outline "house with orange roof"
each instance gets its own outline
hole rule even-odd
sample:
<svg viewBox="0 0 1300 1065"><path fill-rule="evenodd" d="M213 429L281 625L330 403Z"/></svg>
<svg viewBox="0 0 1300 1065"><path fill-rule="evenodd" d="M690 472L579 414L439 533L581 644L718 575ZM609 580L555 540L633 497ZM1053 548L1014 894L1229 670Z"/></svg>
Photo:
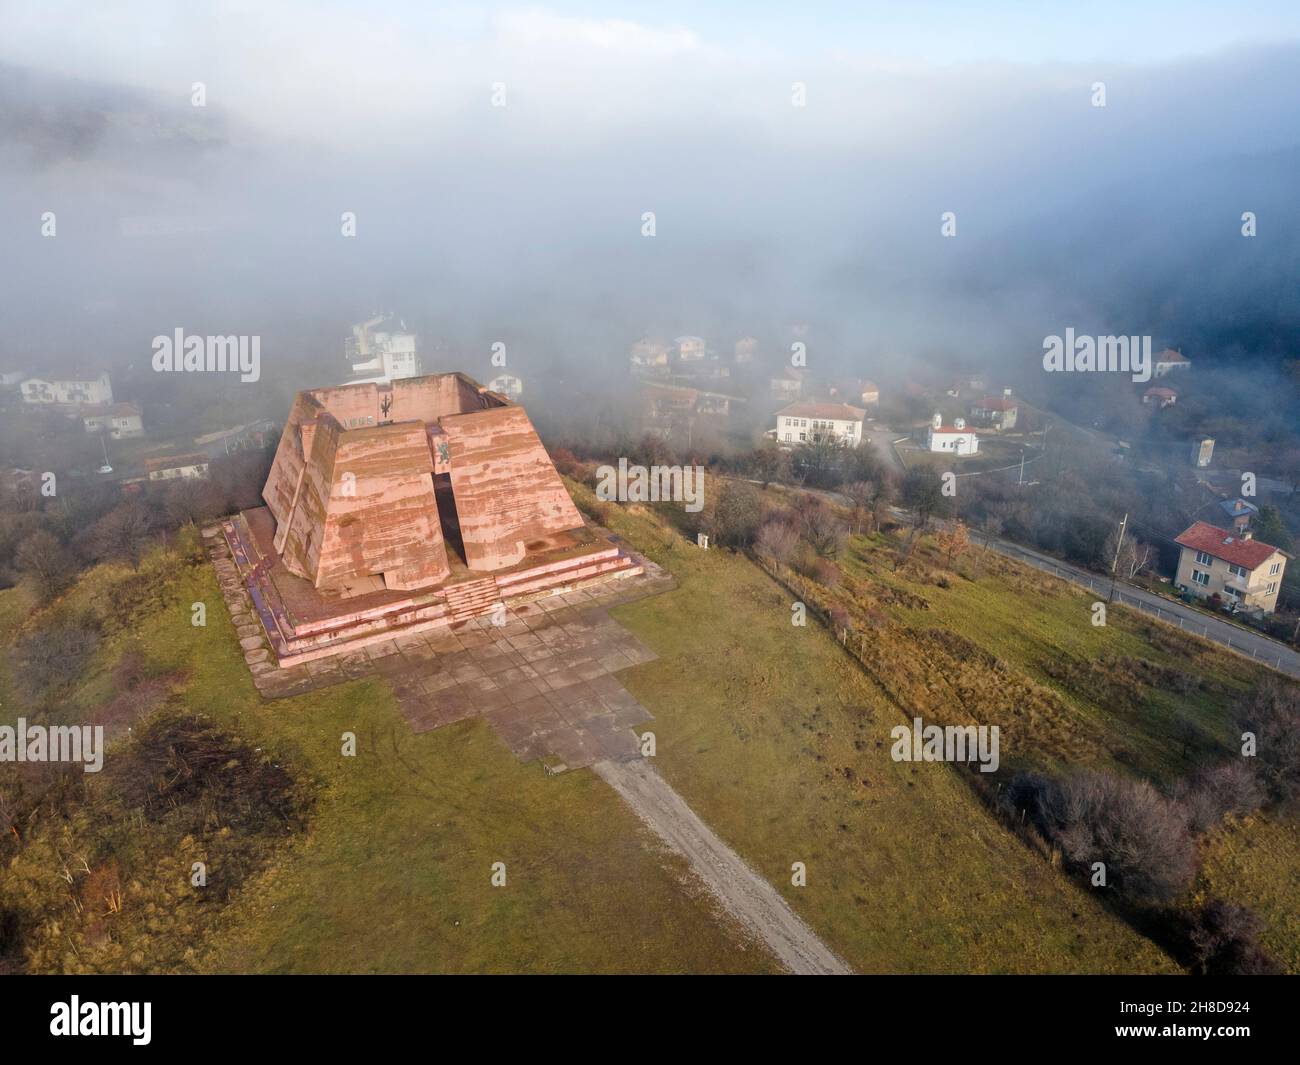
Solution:
<svg viewBox="0 0 1300 1065"><path fill-rule="evenodd" d="M1289 554L1274 546L1255 539L1249 530L1228 530L1198 520L1174 540L1180 546L1180 556L1174 584L1180 590L1199 597L1218 596L1234 608L1265 614L1274 613Z"/></svg>

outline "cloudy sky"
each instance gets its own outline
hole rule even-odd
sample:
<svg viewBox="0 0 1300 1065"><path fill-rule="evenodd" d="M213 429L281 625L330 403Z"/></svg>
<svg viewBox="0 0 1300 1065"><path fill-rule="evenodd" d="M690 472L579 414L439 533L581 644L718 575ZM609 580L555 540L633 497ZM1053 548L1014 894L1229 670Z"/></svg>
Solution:
<svg viewBox="0 0 1300 1065"><path fill-rule="evenodd" d="M722 346L745 332L778 342L802 322L828 360L1030 357L1042 335L1063 330L1138 333L1231 356L1273 358L1300 322L1297 296L1300 9L1289 3L970 4L574 3L541 6L347 2L0 3L0 221L15 252L0 269L12 298L10 345L66 351L91 331L108 359L128 359L157 332L265 332L270 350L334 360L340 327L375 307L391 307L470 352L506 337L541 370L558 360L603 371L620 363L627 342L646 332L699 332ZM50 209L60 218L57 240L41 239L37 218ZM1240 214L1258 212L1259 238L1242 240ZM357 213L358 237L340 236L341 212ZM939 235L944 211L957 213L957 237ZM192 83L205 84L207 107L191 107ZM640 235L644 211L656 213L656 237ZM1106 107L1093 107L1095 83L1105 83ZM793 105L794 83L805 86L806 106Z"/></svg>

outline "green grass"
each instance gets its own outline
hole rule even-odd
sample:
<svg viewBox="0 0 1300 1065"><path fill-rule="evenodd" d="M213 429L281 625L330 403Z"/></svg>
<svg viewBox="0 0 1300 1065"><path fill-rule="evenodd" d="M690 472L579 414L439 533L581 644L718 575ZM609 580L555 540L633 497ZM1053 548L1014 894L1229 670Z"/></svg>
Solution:
<svg viewBox="0 0 1300 1065"><path fill-rule="evenodd" d="M383 680L358 681L291 699L263 702L251 684L209 566L173 567L164 608L145 614L106 640L68 706L76 714L111 694L108 673L129 638L143 641L156 667L185 676L182 701L285 764L313 793L312 822L198 929L189 967L203 972L769 972L774 961L717 910L681 861L665 852L607 786L585 769L550 778L536 765L520 765L486 724L474 721L414 736ZM814 621L793 627L788 594L746 558L723 551L699 552L645 508L612 507L609 527L675 574L677 589L616 608L613 614L660 656L619 676L654 715L658 767L675 789L856 969L866 972L1175 972L1173 960L999 825L955 770L941 764L898 764L889 757L889 728L911 717ZM927 599L930 610L889 605L894 625L955 631L1061 701L1056 728L1128 767L1169 778L1182 764L1171 748L1180 714L1197 722L1208 745L1226 741L1226 708L1253 676L1251 667L1195 641L1172 643L1142 619L1114 609L1104 630L1089 624L1091 597L974 550L945 590L928 579L933 559L902 577L882 564L885 541L859 539L845 568L855 577ZM1272 835L1256 844L1226 833L1208 848L1206 879L1223 896L1257 907L1268 923L1267 943L1295 968L1294 854ZM1101 654L1137 658L1194 671L1207 685L1188 699L1153 689L1119 712L1071 675L1059 680L1059 661L1092 661ZM0 640L26 619L31 607L18 590L0 591ZM103 568L84 577L70 599L84 605L123 576ZM190 603L201 598L210 608L207 628L190 626ZM807 864L807 887L790 886L793 862ZM339 753L344 731L359 737L356 758ZM506 887L490 886L494 862L506 863Z"/></svg>
<svg viewBox="0 0 1300 1065"><path fill-rule="evenodd" d="M587 771L547 778L539 764L521 766L486 724L470 722L418 736L411 733L384 681L357 682L287 700L262 702L242 661L209 566L181 570L171 590L172 607L133 626L158 667L187 674L183 703L273 755L315 790L311 827L243 888L202 933L191 958L200 971L303 972L772 972L774 961L719 914L681 862L663 852L611 790ZM202 599L210 608L207 628L190 626L190 602ZM14 591L0 593L0 612L12 621L21 616ZM359 738L356 757L340 755L345 730ZM121 645L112 639L96 658L105 670ZM492 887L492 863L506 863L506 886ZM90 692L103 678L91 675L80 690Z"/></svg>
<svg viewBox="0 0 1300 1065"><path fill-rule="evenodd" d="M1166 783L1186 773L1198 759L1226 754L1233 736L1232 709L1237 700L1266 674L1261 669L1206 642L1177 632L1122 606L1109 605L1104 627L1092 625L1092 606L1104 596L1049 577L973 545L949 571L926 540L914 557L914 563L894 573L892 566L897 543L890 536L856 537L841 568L871 588L898 589L926 600L927 610L904 605L887 609L893 619L912 628L938 627L950 630L1001 661L1012 673L1056 694L1058 716L1020 734L1030 751L1012 751L1012 758L1066 769L1082 756L1098 766L1122 767ZM1167 669L1189 675L1194 683L1185 695L1160 685ZM993 704L1006 677L989 676L988 703ZM1153 667L1154 684L1141 678L1142 662ZM1068 737L1075 745L1052 744L1058 737Z"/></svg>
<svg viewBox="0 0 1300 1065"><path fill-rule="evenodd" d="M1290 974L1300 975L1300 892L1297 888L1297 872L1300 868L1300 826L1294 817L1259 815L1240 821L1233 821L1213 833L1204 847L1204 863L1196 886L1203 895L1215 895L1251 908L1260 918L1263 926L1259 940Z"/></svg>
<svg viewBox="0 0 1300 1065"><path fill-rule="evenodd" d="M652 711L659 769L704 820L780 891L819 934L857 970L869 972L1151 972L1177 968L1166 955L1040 859L995 821L952 769L942 764L902 765L889 758L889 729L905 717L816 623L792 627L789 597L757 567L741 556L692 548L640 508L611 508L610 527L678 576L677 590L616 608L613 615L659 654L659 660L620 673L621 680ZM798 860L808 867L807 887L791 887L791 865Z"/></svg>

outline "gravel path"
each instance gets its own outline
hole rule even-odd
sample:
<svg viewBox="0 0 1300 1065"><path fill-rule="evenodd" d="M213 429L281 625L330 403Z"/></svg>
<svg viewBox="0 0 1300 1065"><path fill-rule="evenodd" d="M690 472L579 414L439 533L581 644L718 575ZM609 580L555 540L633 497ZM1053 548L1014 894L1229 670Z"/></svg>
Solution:
<svg viewBox="0 0 1300 1065"><path fill-rule="evenodd" d="M601 761L592 767L669 847L686 858L697 875L727 911L763 941L784 967L794 974L823 975L852 973L848 966L833 953L794 912L775 889L746 865L692 810L645 759L636 759L625 761Z"/></svg>

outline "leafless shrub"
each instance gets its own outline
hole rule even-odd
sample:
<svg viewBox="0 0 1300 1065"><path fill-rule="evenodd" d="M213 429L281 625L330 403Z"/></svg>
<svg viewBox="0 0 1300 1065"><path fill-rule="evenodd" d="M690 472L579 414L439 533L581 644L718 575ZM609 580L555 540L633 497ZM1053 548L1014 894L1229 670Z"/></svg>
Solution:
<svg viewBox="0 0 1300 1065"><path fill-rule="evenodd" d="M1031 775L1015 779L1008 790L1010 801L1019 805L1047 839L1059 849L1068 868L1090 879L1096 863L1104 863L1107 885L1129 901L1170 898L1184 888L1195 871L1195 854L1184 810L1146 782L1088 770L1059 781Z"/></svg>
<svg viewBox="0 0 1300 1065"><path fill-rule="evenodd" d="M1261 924L1259 918L1249 909L1217 899L1209 899L1202 908L1188 917L1186 931L1194 971L1200 975L1279 975L1283 970L1256 940Z"/></svg>
<svg viewBox="0 0 1300 1065"><path fill-rule="evenodd" d="M1280 804L1289 804L1300 798L1300 686L1269 680L1257 687L1237 716L1243 730L1254 734L1256 741L1256 766L1260 782L1270 801Z"/></svg>
<svg viewBox="0 0 1300 1065"><path fill-rule="evenodd" d="M41 600L47 602L53 600L69 585L76 575L77 567L74 557L55 536L44 530L37 530L18 544L14 554L14 564L19 573L31 579Z"/></svg>
<svg viewBox="0 0 1300 1065"><path fill-rule="evenodd" d="M759 530L755 540L755 549L762 556L780 564L788 564L794 556L799 542L799 535L796 529L787 522L777 519L766 522Z"/></svg>
<svg viewBox="0 0 1300 1065"><path fill-rule="evenodd" d="M1218 824L1226 814L1244 815L1257 810L1265 800L1265 793L1252 769L1241 759L1234 759L1200 769L1177 785L1173 796L1187 811L1189 829L1195 833L1204 832Z"/></svg>
<svg viewBox="0 0 1300 1065"><path fill-rule="evenodd" d="M24 635L16 642L13 652L14 677L32 700L38 702L56 698L67 691L79 678L85 664L95 652L100 640L98 631L85 620L66 617L60 614L39 628Z"/></svg>

